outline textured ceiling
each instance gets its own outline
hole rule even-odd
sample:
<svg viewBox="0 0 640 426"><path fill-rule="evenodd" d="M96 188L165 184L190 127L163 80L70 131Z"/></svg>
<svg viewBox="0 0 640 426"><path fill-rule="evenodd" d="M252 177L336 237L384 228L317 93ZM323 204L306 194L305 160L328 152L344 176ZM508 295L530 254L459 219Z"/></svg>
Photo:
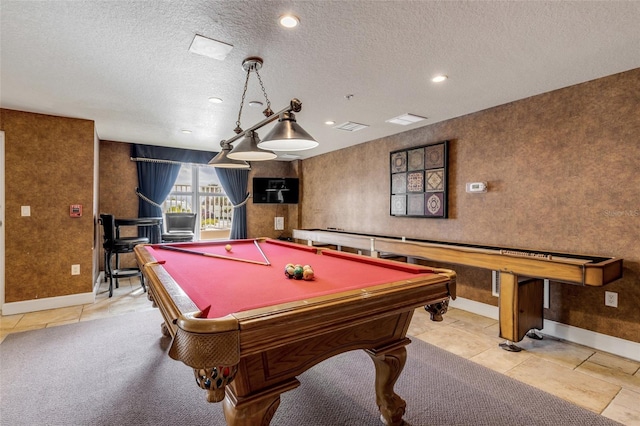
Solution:
<svg viewBox="0 0 640 426"><path fill-rule="evenodd" d="M1 73L0 100L4 108L95 120L99 139L218 151L220 140L232 138L246 76L240 65L247 56L261 56L265 63L260 73L274 110L283 109L294 96L304 103L297 122L318 140L321 146L297 154L305 158L601 77L640 67L640 1L493 1L201 1L20 1L0 0ZM190 53L189 47L196 34L234 45L224 62ZM429 119L406 127L384 122L405 112L425 116ZM241 121L244 129L262 120L261 109L245 105ZM277 17L288 11L300 17L301 24L291 31L277 26ZM323 123L329 119L339 124L351 121L371 126L356 132L343 132ZM265 101L256 77L252 74L246 99ZM442 72L450 78L442 84L431 83L431 77ZM224 99L222 105L207 102L213 96ZM180 129L191 129L192 134L183 134ZM271 124L259 132L266 133Z"/></svg>

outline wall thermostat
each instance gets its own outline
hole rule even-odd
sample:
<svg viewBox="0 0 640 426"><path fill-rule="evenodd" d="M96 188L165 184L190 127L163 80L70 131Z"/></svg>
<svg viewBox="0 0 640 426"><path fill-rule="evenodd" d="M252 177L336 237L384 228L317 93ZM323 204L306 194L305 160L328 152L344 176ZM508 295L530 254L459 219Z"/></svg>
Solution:
<svg viewBox="0 0 640 426"><path fill-rule="evenodd" d="M467 183L466 186L466 192L471 193L482 193L487 192L487 183L485 182L474 182L472 183Z"/></svg>

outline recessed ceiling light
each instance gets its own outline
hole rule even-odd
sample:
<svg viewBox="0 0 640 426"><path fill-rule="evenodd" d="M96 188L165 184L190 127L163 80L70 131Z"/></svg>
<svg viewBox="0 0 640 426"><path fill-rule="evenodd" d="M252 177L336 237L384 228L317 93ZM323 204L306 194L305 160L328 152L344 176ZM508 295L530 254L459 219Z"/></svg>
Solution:
<svg viewBox="0 0 640 426"><path fill-rule="evenodd" d="M331 125L335 124L335 121L329 120L330 121L325 121L326 126L327 125Z"/></svg>
<svg viewBox="0 0 640 426"><path fill-rule="evenodd" d="M447 75L438 75L432 78L432 82L438 83L441 82L445 81L448 77Z"/></svg>
<svg viewBox="0 0 640 426"><path fill-rule="evenodd" d="M279 18L279 21L280 25L286 28L292 28L296 27L299 23L299 18L293 15L287 14L289 15L284 15Z"/></svg>
<svg viewBox="0 0 640 426"><path fill-rule="evenodd" d="M224 101L220 98L216 97L209 97L208 99L210 103L219 104L223 102Z"/></svg>
<svg viewBox="0 0 640 426"><path fill-rule="evenodd" d="M185 129L181 129L181 133L186 134L191 134L192 132L191 130Z"/></svg>
<svg viewBox="0 0 640 426"><path fill-rule="evenodd" d="M249 106L254 107L259 107L263 106L263 103L260 101L250 101L249 104Z"/></svg>

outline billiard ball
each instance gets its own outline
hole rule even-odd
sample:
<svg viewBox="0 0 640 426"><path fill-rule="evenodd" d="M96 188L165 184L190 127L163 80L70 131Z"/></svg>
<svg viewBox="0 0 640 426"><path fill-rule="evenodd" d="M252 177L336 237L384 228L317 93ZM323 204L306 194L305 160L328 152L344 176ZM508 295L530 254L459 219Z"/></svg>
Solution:
<svg viewBox="0 0 640 426"><path fill-rule="evenodd" d="M294 269L294 278L298 280L302 279L303 277L303 270L301 266L296 266Z"/></svg>
<svg viewBox="0 0 640 426"><path fill-rule="evenodd" d="M228 253L229 252L232 250L232 246L229 244L228 243L225 247L225 249Z"/></svg>
<svg viewBox="0 0 640 426"><path fill-rule="evenodd" d="M287 276L287 278L293 278L295 273L295 268L291 265L287 265L285 268L285 276Z"/></svg>
<svg viewBox="0 0 640 426"><path fill-rule="evenodd" d="M303 279L309 281L314 279L314 271L310 268L308 268L303 271Z"/></svg>

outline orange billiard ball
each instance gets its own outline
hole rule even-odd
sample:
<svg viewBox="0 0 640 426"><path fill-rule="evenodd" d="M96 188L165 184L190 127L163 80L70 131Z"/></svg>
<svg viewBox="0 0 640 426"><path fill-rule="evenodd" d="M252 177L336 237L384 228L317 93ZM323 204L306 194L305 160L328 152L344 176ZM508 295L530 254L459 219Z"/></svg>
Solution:
<svg viewBox="0 0 640 426"><path fill-rule="evenodd" d="M229 252L232 250L232 246L229 244L228 243L225 247L225 249L228 253Z"/></svg>

